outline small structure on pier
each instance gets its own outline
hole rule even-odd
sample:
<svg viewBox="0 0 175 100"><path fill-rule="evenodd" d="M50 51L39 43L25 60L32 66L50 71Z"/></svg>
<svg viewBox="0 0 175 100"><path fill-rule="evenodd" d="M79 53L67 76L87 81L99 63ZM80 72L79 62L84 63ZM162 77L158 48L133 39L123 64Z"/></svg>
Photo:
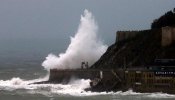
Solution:
<svg viewBox="0 0 175 100"><path fill-rule="evenodd" d="M81 69L88 69L89 67L88 62L82 62L81 65Z"/></svg>

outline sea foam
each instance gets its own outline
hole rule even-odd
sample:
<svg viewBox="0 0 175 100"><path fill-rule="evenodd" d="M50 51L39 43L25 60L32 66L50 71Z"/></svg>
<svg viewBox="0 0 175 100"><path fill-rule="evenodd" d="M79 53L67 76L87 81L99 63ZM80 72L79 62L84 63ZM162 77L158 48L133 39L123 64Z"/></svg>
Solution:
<svg viewBox="0 0 175 100"><path fill-rule="evenodd" d="M32 83L47 80L47 77L43 78L41 78L33 80L26 80L18 78L13 78L10 80L0 80L0 90L8 91L12 91L25 90L23 91L27 94L41 94L47 96L58 95L62 95L79 96L90 96L105 95L122 96L134 96L146 98L175 98L175 95L168 94L164 93L142 93L134 92L131 90L129 90L125 92L120 91L116 92L97 92L85 91L85 89L90 87L89 83L90 81L89 79L85 80L86 79L78 79L70 81L69 84L34 84L30 84Z"/></svg>

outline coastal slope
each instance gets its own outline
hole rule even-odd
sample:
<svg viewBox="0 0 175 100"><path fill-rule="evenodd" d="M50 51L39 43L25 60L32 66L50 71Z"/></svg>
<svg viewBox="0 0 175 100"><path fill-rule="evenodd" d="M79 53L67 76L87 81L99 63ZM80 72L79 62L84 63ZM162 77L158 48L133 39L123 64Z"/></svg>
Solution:
<svg viewBox="0 0 175 100"><path fill-rule="evenodd" d="M91 68L104 69L109 69L122 68L124 67L129 68L137 66L138 67L145 67L153 64L156 59L174 59L175 57L175 52L174 54L175 48L174 41L173 37L168 35L172 35L175 33L173 27L166 27L164 28L152 29L148 30L138 31L123 31L117 32L117 35L116 42L108 48L104 55L102 55L100 59L93 65L92 64ZM170 37L168 38L167 38L168 36Z"/></svg>

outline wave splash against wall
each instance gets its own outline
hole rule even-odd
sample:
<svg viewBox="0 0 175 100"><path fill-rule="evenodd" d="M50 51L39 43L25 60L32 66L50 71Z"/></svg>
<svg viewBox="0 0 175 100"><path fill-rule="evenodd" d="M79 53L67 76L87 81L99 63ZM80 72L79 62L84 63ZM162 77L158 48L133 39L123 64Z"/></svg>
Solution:
<svg viewBox="0 0 175 100"><path fill-rule="evenodd" d="M99 40L98 35L98 27L95 21L94 17L91 12L87 11L89 10L84 10L84 15L81 15L81 17L79 27L74 37L71 37L71 42L65 52L58 55L50 54L46 57L46 59L42 64L43 67L48 70L51 69L73 69L80 68L81 64L81 62L85 61L89 63L89 65L91 65L100 58L102 54L106 51L107 47L106 45L105 45Z"/></svg>

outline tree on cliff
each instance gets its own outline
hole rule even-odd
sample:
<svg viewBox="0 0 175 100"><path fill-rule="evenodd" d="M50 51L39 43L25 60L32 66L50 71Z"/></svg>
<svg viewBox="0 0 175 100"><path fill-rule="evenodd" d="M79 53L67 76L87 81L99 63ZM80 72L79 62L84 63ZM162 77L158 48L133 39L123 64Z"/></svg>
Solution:
<svg viewBox="0 0 175 100"><path fill-rule="evenodd" d="M151 25L152 30L154 28L159 28L167 26L175 26L175 7L173 11L169 11L163 15L159 18L154 20L152 24Z"/></svg>

